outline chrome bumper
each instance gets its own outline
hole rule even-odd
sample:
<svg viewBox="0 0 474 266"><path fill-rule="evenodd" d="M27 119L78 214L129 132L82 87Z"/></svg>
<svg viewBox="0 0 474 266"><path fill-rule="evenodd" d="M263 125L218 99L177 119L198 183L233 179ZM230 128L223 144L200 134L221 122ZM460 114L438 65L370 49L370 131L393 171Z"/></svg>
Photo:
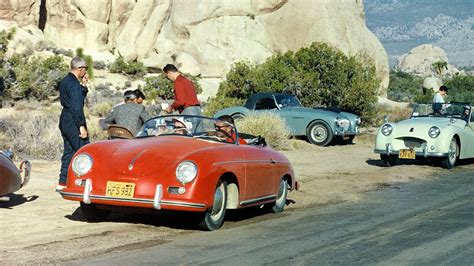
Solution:
<svg viewBox="0 0 474 266"><path fill-rule="evenodd" d="M98 200L106 200L122 202L143 203L152 205L154 209L160 210L162 207L161 205L173 206L195 208L206 210L206 206L205 204L174 201L163 200L163 190L161 184L156 185L155 194L153 199L133 198L120 198L101 195L97 195L91 194L92 190L92 183L91 179L87 179L85 183L84 189L84 193L75 193L60 191L60 193L63 197L65 196L72 197L80 199L87 204L91 204L91 200L97 199Z"/></svg>
<svg viewBox="0 0 474 266"><path fill-rule="evenodd" d="M448 153L435 152L428 152L426 145L425 145L422 150L423 151L415 151L416 156L425 157L423 158L434 157L447 157L448 155ZM387 145L386 143L386 147L384 150L380 149L375 149L374 152L379 154L390 155L397 155L399 154L399 150L394 150L391 144L389 142Z"/></svg>

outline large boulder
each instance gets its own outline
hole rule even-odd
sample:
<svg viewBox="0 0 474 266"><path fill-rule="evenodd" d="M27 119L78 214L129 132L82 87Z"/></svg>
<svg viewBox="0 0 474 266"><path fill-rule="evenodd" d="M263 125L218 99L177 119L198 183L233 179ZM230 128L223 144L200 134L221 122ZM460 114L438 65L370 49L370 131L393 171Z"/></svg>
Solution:
<svg viewBox="0 0 474 266"><path fill-rule="evenodd" d="M349 55L360 55L367 61L375 64L378 76L382 82L379 94L384 96L388 87L389 69L387 54L378 39L366 28L362 0L335 1L325 0L251 0L239 1L217 0L210 1L168 0L125 0L121 1L109 0L85 1L55 0L42 1L26 0L11 0L0 3L0 19L16 21L20 26L37 26L44 21L44 37L59 47L73 49L80 47L84 48L86 53L107 52L123 57L127 60L139 60L151 67L160 68L167 63L175 63L179 68L212 80L213 85L216 79L223 79L234 62L245 60L251 63L260 63L276 53L291 50L297 50L314 42L323 42L328 43Z"/></svg>

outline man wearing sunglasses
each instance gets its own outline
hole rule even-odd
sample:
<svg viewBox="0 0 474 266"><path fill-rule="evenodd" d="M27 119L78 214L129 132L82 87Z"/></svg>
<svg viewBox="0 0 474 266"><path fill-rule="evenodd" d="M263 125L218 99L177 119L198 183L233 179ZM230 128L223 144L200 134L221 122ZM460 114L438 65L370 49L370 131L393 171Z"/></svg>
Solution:
<svg viewBox="0 0 474 266"><path fill-rule="evenodd" d="M61 166L58 185L55 190L60 191L66 186L68 168L72 157L77 150L88 143L89 143L89 139L84 111L83 112L85 98L88 91L86 86L88 81L87 71L88 67L86 62L81 57L74 57L71 61L70 65L71 71L59 82L60 100L62 107L59 124L59 126L64 144L64 149L61 161Z"/></svg>

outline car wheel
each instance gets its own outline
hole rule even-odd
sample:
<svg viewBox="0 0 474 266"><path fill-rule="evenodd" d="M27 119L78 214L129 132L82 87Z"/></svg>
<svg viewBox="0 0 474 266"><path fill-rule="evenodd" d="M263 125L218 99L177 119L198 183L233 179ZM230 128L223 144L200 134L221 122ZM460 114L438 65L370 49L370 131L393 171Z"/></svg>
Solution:
<svg viewBox="0 0 474 266"><path fill-rule="evenodd" d="M219 229L223 223L226 211L227 195L227 181L219 181L214 195L214 199L213 204L210 210L205 213L203 218L199 225L200 228L207 231L213 231Z"/></svg>
<svg viewBox="0 0 474 266"><path fill-rule="evenodd" d="M231 116L234 120L234 121L243 119L245 116L241 113L234 113L236 114L232 114Z"/></svg>
<svg viewBox="0 0 474 266"><path fill-rule="evenodd" d="M451 141L450 146L448 152L448 156L440 161L443 168L451 169L455 166L457 159L459 155L459 147L457 142L455 138L454 137Z"/></svg>
<svg viewBox="0 0 474 266"><path fill-rule="evenodd" d="M288 192L288 184L287 180L283 179L280 182L279 186L279 190L277 198L275 203L272 207L272 212L277 213L281 212L283 211L286 204Z"/></svg>
<svg viewBox="0 0 474 266"><path fill-rule="evenodd" d="M380 157L384 166L390 167L391 166L395 166L397 162L397 156L393 155L391 155L381 154Z"/></svg>
<svg viewBox="0 0 474 266"><path fill-rule="evenodd" d="M310 143L321 146L325 146L329 144L332 140L333 139L333 135L332 131L328 125L324 122L320 121L315 121L310 124L307 129L307 137L310 142Z"/></svg>
<svg viewBox="0 0 474 266"><path fill-rule="evenodd" d="M97 222L105 220L109 215L110 214L110 210L104 210L100 209L94 204L86 204L82 202L80 202L81 209L84 217L88 222Z"/></svg>

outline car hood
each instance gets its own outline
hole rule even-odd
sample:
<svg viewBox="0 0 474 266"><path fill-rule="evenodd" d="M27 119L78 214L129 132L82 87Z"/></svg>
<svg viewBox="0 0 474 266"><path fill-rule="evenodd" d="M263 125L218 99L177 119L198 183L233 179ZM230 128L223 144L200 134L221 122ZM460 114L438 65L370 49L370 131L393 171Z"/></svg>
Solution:
<svg viewBox="0 0 474 266"><path fill-rule="evenodd" d="M428 131L432 126L436 126L442 129L448 127L454 126L456 127L463 128L466 124L464 120L458 119L449 118L441 117L436 118L430 117L419 117L417 118L413 118L402 121L395 124L394 130L399 134L411 132L419 133L421 132L427 135Z"/></svg>
<svg viewBox="0 0 474 266"><path fill-rule="evenodd" d="M190 137L168 136L161 136L130 140L114 140L97 143L97 146L103 147L94 147L94 144L87 145L88 149L82 151L89 153L102 170L120 175L147 175L156 174L158 169L163 173L170 173L170 168L174 172L176 165L191 154L201 150L210 148L223 144L201 141Z"/></svg>

